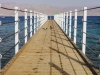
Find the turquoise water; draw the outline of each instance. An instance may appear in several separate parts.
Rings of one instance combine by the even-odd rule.
[[[99,62],[98,56],[100,53],[100,40],[95,39],[90,36],[87,35],[87,45],[94,51],[89,50],[91,49],[86,48],[86,54],[88,58],[92,61],[96,68],[98,68]],[[95,37],[100,39],[100,26],[99,21],[100,23],[100,16],[88,16],[87,31],[87,33],[93,35],[91,36],[95,36]],[[3,38],[13,33],[14,33],[15,29],[14,23],[10,23],[12,24],[5,24],[0,26],[0,38]],[[15,39],[14,34],[13,36],[7,39],[3,40],[0,44],[0,53],[3,54],[9,50],[10,48],[14,46],[14,37]],[[82,45],[81,43],[82,37],[82,32],[81,32],[83,28],[82,18],[83,18],[82,16],[78,16],[78,21],[77,25],[78,23],[77,34],[77,44],[81,50]],[[14,56],[14,49],[11,50],[11,51],[4,56],[3,57],[1,60],[2,64],[2,67],[4,67],[7,62]],[[12,22],[14,21],[14,17],[0,17],[0,21],[5,22]],[[22,40],[19,45],[21,49],[21,47],[24,45],[24,40],[23,41],[24,36],[24,31],[21,31],[19,35],[20,36],[19,39]],[[18,18],[22,21],[19,22],[19,28],[20,30],[24,28],[24,17],[20,17]],[[72,41],[73,39],[73,31],[74,19],[72,22]],[[28,22],[28,26],[30,25],[29,23],[29,19]],[[30,36],[28,34],[28,40]],[[94,23],[89,23],[91,22],[96,22]],[[93,52],[93,51],[96,53],[95,55]],[[29,33],[29,29],[28,27],[28,31]],[[99,23],[96,23],[97,22]]]

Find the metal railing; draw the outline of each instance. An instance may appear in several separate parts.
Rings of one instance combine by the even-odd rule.
[[[99,52],[98,54],[96,51],[91,47],[92,46],[87,43],[90,42],[88,38],[91,38],[99,42],[100,44],[100,38],[93,35],[91,31],[91,35],[88,31],[88,25],[89,27],[88,23],[91,24],[98,24],[99,26],[100,23],[98,22],[96,22],[92,20],[92,22],[87,20],[89,20],[88,17],[88,13],[89,15],[88,11],[95,10],[95,9],[99,9],[100,7],[100,6],[97,7],[89,8],[89,9],[86,7],[85,7],[81,10],[74,9],[76,10],[74,11],[66,12],[54,15],[54,18],[55,20],[58,24],[69,37],[73,40],[75,44],[80,43],[82,45],[81,48],[83,53],[87,55],[86,52],[88,50],[90,50],[94,55],[97,59],[97,62],[99,58],[100,60],[100,51]],[[79,34],[81,36],[81,40],[82,41],[78,42],[80,40],[77,39],[78,37]],[[81,22],[81,26],[79,24],[78,26],[79,19]],[[81,13],[81,16],[78,14]],[[80,26],[81,28],[78,27]],[[100,16],[99,14],[98,16]],[[100,45],[99,43],[98,45]],[[100,49],[99,47],[99,51]],[[80,17],[82,18],[79,18]],[[99,20],[100,22],[100,19]],[[94,45],[95,47],[95,44]],[[100,70],[100,67],[99,68]]]
[[[34,11],[33,13],[32,10],[28,11],[27,9],[23,10],[21,10],[17,7],[14,8],[16,9],[13,9],[1,6],[1,3],[0,5],[0,9],[8,10],[13,12],[14,14],[15,12],[14,17],[14,21],[10,22],[4,22],[0,21],[0,26],[5,25],[14,24],[15,32],[13,32],[13,33],[9,35],[4,37],[5,38],[0,38],[0,43],[1,43],[5,40],[13,36],[15,37],[15,44],[8,50],[4,53],[2,53],[4,54],[0,53],[0,71],[1,69],[1,64],[2,66],[1,59],[5,56],[9,53],[9,52],[15,48],[15,53],[16,55],[19,50],[19,45],[21,41],[24,41],[24,44],[26,44],[28,40],[28,36],[30,36],[31,39],[32,35],[34,35],[39,29],[47,20],[47,16],[48,15],[44,14]],[[23,13],[24,14],[23,19],[24,20],[21,20],[19,19],[20,15],[19,17],[19,12]],[[19,35],[23,30],[24,34],[23,38],[19,39]],[[24,28],[20,29],[19,30],[20,24],[18,23],[23,22],[22,24]],[[29,21],[29,26],[28,24]]]

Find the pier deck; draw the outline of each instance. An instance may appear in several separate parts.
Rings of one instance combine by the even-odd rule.
[[[82,53],[82,52],[77,49],[77,48],[70,39],[66,36],[65,35],[58,25],[56,23],[54,20],[48,20],[39,30],[22,48],[13,58],[2,70],[2,74],[0,75],[96,75],[96,72],[94,68],[89,65],[90,62],[86,60],[88,60]],[[48,29],[43,29],[43,28],[47,28]],[[50,26],[52,26],[51,28],[50,30]]]

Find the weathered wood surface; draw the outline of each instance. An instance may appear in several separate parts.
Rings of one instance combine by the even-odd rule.
[[[51,20],[48,20],[39,30],[28,42],[19,52],[9,63],[7,67],[6,65],[5,67],[2,71],[2,75],[94,75],[91,71],[88,66],[83,60],[78,53],[74,47],[70,42],[70,41],[61,30],[58,25],[57,25],[55,21]],[[45,29],[46,28],[48,29]]]

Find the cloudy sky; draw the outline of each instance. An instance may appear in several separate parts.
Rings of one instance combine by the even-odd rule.
[[[23,4],[23,3],[26,4],[26,3],[29,4],[48,4],[54,6],[66,7],[73,6],[99,6],[100,4],[100,0],[0,0],[0,3],[11,2],[15,2]]]

